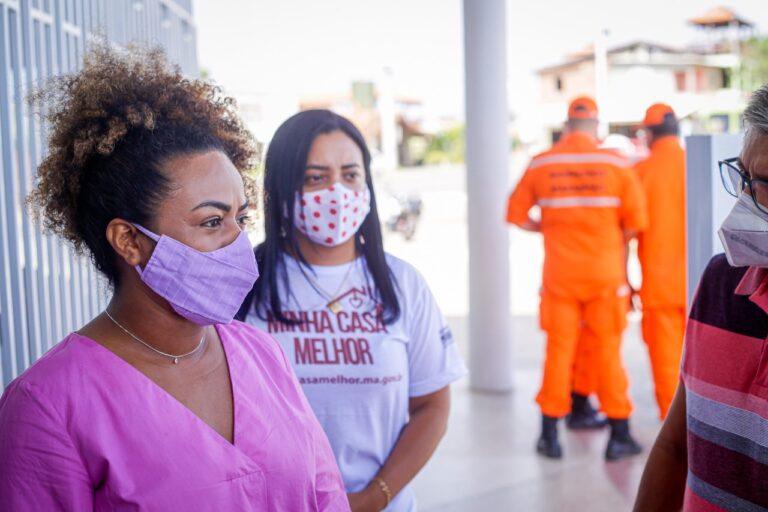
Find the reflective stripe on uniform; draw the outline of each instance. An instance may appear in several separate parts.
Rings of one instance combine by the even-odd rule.
[[[593,163],[614,165],[620,167],[630,167],[629,161],[618,156],[600,153],[589,153],[585,154],[571,153],[562,153],[560,154],[554,154],[546,155],[534,158],[528,169],[532,169],[546,165],[557,164],[586,164]]]
[[[548,198],[538,199],[537,206],[544,208],[559,208],[578,207],[582,206],[587,207],[599,207],[604,208],[621,206],[621,201],[619,197],[613,196],[569,196],[571,197]]]

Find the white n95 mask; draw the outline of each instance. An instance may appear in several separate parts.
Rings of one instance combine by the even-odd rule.
[[[749,193],[742,193],[731,211],[724,221],[718,233],[724,248],[727,259],[730,265],[736,267],[750,266],[763,267],[768,267],[768,215],[758,209]]]

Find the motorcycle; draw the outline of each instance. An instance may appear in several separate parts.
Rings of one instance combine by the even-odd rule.
[[[406,197],[393,195],[389,196],[389,214],[385,223],[388,231],[401,233],[407,241],[411,240],[415,233],[422,210],[423,206],[423,202],[421,198],[414,193]]]

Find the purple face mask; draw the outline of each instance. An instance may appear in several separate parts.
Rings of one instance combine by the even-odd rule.
[[[157,243],[150,259],[142,270],[137,264],[136,269],[144,283],[156,293],[167,300],[177,314],[199,325],[226,324],[231,322],[259,275],[252,247],[245,232],[241,232],[232,243],[220,249],[209,252],[201,252],[165,235],[160,236],[135,223],[136,228]]]

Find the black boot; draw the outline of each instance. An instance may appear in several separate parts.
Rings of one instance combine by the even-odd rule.
[[[547,416],[542,416],[542,432],[536,447],[537,453],[548,458],[559,459],[562,457],[562,450],[558,440],[557,427],[558,418]]]
[[[642,452],[642,448],[632,437],[629,431],[629,424],[627,419],[618,420],[610,419],[611,431],[610,437],[606,449],[605,458],[610,461],[618,460],[629,456],[636,455]]]
[[[566,427],[572,430],[580,430],[601,429],[608,424],[607,418],[596,411],[590,402],[588,396],[573,392],[571,393],[572,401],[572,406],[571,413],[566,416]]]

